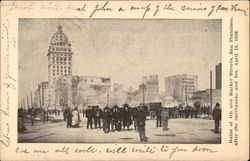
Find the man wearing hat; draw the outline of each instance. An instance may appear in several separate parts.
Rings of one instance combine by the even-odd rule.
[[[146,142],[147,140],[147,138],[145,132],[145,127],[146,117],[146,113],[143,107],[144,106],[140,106],[139,105],[138,110],[136,114],[137,125],[139,133],[140,141],[141,142]]]
[[[162,125],[163,129],[162,127],[163,131],[168,130],[168,124],[169,116],[169,112],[167,108],[163,108],[163,110],[161,114],[162,118],[163,126]]]
[[[212,113],[213,117],[213,118],[215,121],[215,126],[214,133],[219,133],[219,122],[221,119],[221,110],[219,102],[218,104],[217,102],[214,108]]]
[[[89,105],[86,111],[87,123],[87,129],[89,129],[89,126],[92,130],[92,124],[93,114],[93,110]]]

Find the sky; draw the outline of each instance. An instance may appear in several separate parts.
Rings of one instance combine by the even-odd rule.
[[[50,39],[57,30],[57,25],[62,25],[63,31],[68,37],[72,44],[73,58],[72,57],[73,71],[73,75],[77,75],[110,77],[113,83],[122,83],[125,90],[132,86],[135,91],[142,80],[142,76],[148,76],[154,74],[158,74],[160,87],[160,92],[164,92],[165,87],[163,78],[178,74],[191,74],[198,75],[198,90],[209,88],[209,73],[211,69],[215,73],[215,65],[219,64],[222,60],[221,20],[183,20],[163,19],[159,20],[147,19],[143,20],[139,19],[19,19],[19,99],[24,98],[26,94],[35,90],[40,82],[48,81],[48,60],[47,56]]]

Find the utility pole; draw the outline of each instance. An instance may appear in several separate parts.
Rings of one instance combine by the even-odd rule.
[[[26,109],[25,104],[25,99],[23,97],[23,105],[24,109]]]
[[[208,110],[212,110],[212,104],[213,106],[212,101],[212,71],[210,71],[210,109]],[[208,113],[208,118],[209,116],[209,111]]]
[[[109,92],[108,90],[107,97],[107,108],[109,105]]]
[[[185,95],[186,107],[188,105],[187,98],[187,88],[185,84]]]
[[[38,86],[38,92],[39,104],[39,108],[41,108],[41,102],[40,89],[39,84]]]
[[[32,96],[32,92],[30,92],[31,105],[32,107],[33,105]]]
[[[143,108],[145,105],[145,87],[144,83],[142,83],[143,93]]]
[[[29,110],[29,101],[28,94],[26,95],[27,99],[27,106]]]

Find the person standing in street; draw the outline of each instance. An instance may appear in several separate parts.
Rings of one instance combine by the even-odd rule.
[[[89,105],[86,111],[87,123],[87,129],[89,129],[89,125],[92,130],[92,125],[93,111],[92,109]]]
[[[111,115],[112,115],[109,107],[105,107],[103,112],[102,113],[103,127],[103,129],[104,133],[108,133],[110,130],[110,125]]]
[[[219,133],[219,123],[221,119],[221,110],[219,102],[218,104],[217,102],[213,110],[212,115],[215,122],[215,126],[214,133]]]
[[[67,108],[66,110],[65,108],[64,114],[65,112],[65,117],[67,125],[67,128],[71,128],[72,120],[72,116],[71,112],[69,108]]]
[[[96,106],[93,111],[94,123],[95,128],[100,128],[100,117],[101,113],[100,115],[100,110],[98,106]]]
[[[139,133],[140,142],[146,142],[147,140],[147,138],[145,132],[146,115],[146,111],[145,111],[143,106],[139,106],[139,109],[136,115],[137,123],[137,125]]]
[[[130,116],[129,108],[128,104],[124,104],[123,111],[122,111],[123,125],[124,130],[126,126],[127,128],[128,130],[129,128],[132,123],[131,114]]]
[[[121,111],[118,107],[117,105],[114,109],[115,110],[114,113],[115,129],[116,131],[120,131],[121,129],[121,124],[122,126],[121,121]]]
[[[30,115],[31,125],[34,126],[36,116],[36,112],[33,106],[32,107],[30,110]]]
[[[164,108],[161,114],[163,123],[162,130],[163,128],[163,131],[169,130],[168,127],[169,113],[168,109],[166,108]]]
[[[131,113],[134,124],[134,127],[135,131],[138,131],[137,125],[137,121],[136,117],[138,110],[137,106],[136,108],[135,106],[132,111],[132,115]]]
[[[162,112],[161,108],[158,108],[156,114],[157,119],[156,123],[156,127],[162,127],[162,119],[161,112]]]
[[[22,132],[26,131],[26,129],[24,125],[25,113],[23,109],[23,108],[22,106],[19,110],[18,108],[18,132]]]
[[[75,107],[72,113],[72,127],[77,128],[79,127],[80,120],[80,116],[78,111],[76,107]]]

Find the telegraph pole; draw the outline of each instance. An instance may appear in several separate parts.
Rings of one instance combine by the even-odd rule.
[[[41,102],[40,89],[39,84],[38,86],[38,92],[39,104],[39,108],[41,108]]]
[[[27,106],[29,110],[29,101],[28,94],[26,95],[27,99]]]
[[[25,104],[25,100],[24,97],[22,103],[23,101],[23,105],[24,109],[26,109]]]
[[[143,108],[145,105],[145,87],[144,83],[142,83],[143,91]]]
[[[31,101],[31,106],[33,106],[32,96],[32,92],[30,92],[30,95],[31,99],[30,97]]]
[[[107,106],[109,106],[109,91],[107,94]]]
[[[210,71],[210,109],[209,110],[211,109],[212,111],[212,104],[213,106],[212,101],[212,71]],[[209,116],[209,112],[208,113],[208,118]]]
[[[185,94],[186,106],[188,105],[187,98],[187,89],[185,84]]]

